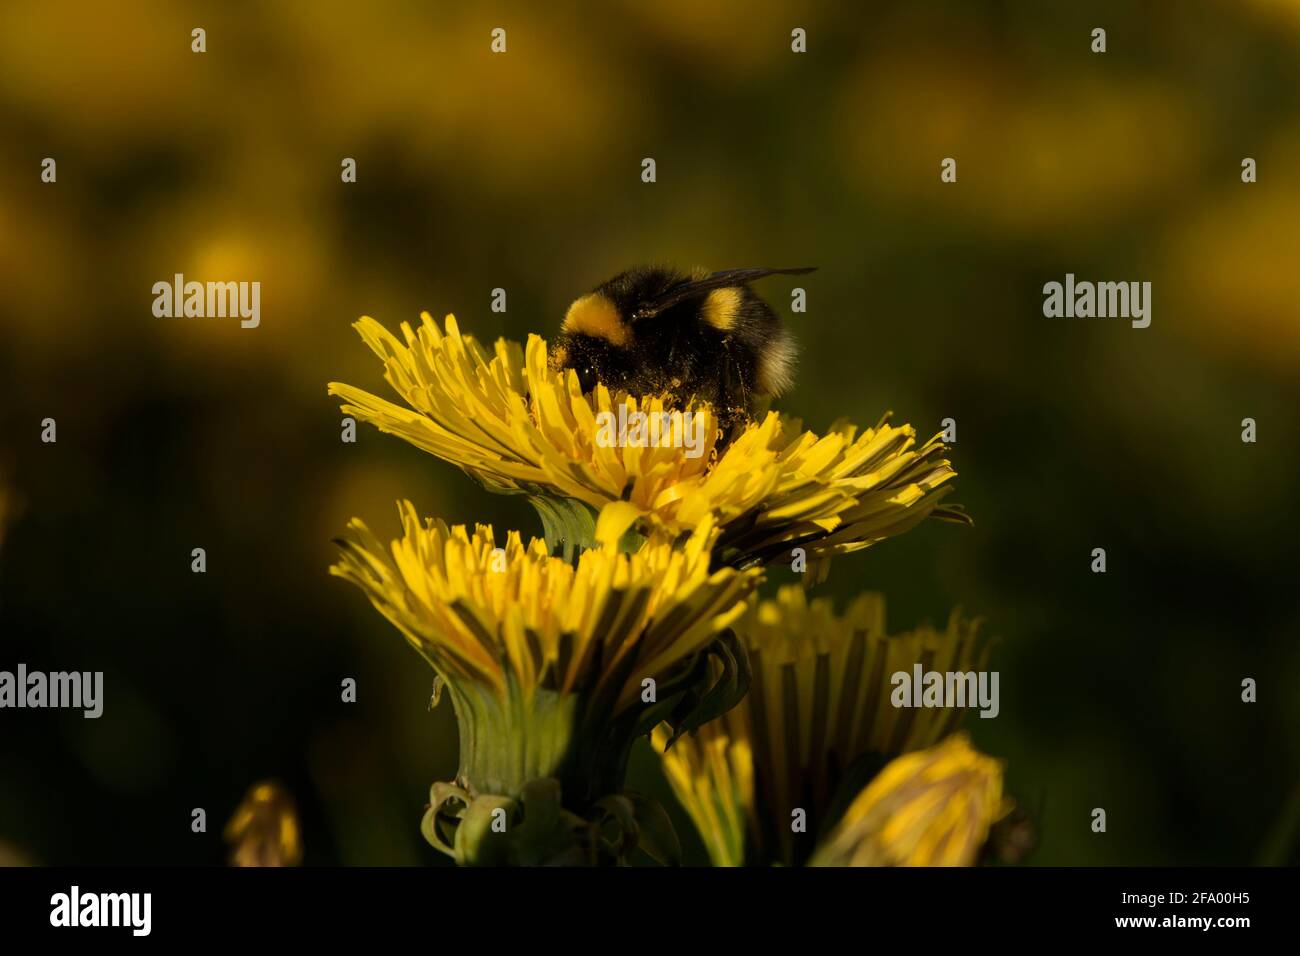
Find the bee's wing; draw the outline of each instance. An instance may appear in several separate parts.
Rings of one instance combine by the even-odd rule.
[[[795,268],[757,268],[725,270],[713,273],[701,279],[684,282],[670,288],[655,298],[639,305],[632,317],[633,321],[652,317],[681,302],[712,290],[745,284],[773,274],[804,274],[815,271],[816,266]]]

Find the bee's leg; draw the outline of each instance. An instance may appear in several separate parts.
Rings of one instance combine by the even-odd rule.
[[[659,373],[663,380],[658,384],[661,390],[667,390],[673,393],[675,401],[682,402],[686,399],[685,395],[679,394],[683,381],[686,377],[676,366],[677,340],[674,338],[669,340],[668,348],[661,367],[663,371]]]
[[[741,412],[746,414],[751,410],[752,396],[751,382],[747,380],[745,362],[733,362],[734,367],[733,378],[733,394],[735,399],[735,403],[739,408]]]
[[[716,404],[719,416],[719,424],[725,440],[735,424],[742,422],[748,410],[748,387],[744,379],[743,368],[733,358],[731,351],[727,346],[730,340],[724,340],[719,363],[719,393]]]
[[[719,393],[716,399],[716,405],[731,405],[731,399],[734,389],[734,370],[728,345],[729,340],[724,340],[720,352],[718,373]]]

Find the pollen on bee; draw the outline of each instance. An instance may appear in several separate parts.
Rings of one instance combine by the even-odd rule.
[[[718,289],[709,293],[704,302],[701,311],[701,316],[706,323],[720,330],[730,329],[739,313],[742,299],[740,288],[731,287]]]

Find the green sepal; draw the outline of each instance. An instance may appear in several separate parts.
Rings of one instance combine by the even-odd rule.
[[[442,853],[455,858],[456,854],[453,844],[457,827],[457,822],[468,806],[471,799],[468,793],[461,787],[443,782],[437,782],[432,785],[430,793],[430,803],[421,822],[421,831],[427,842]],[[459,808],[452,805],[459,804]]]
[[[543,525],[543,534],[551,555],[561,555],[566,562],[572,562],[581,551],[595,546],[596,510],[589,505],[576,499],[561,498],[547,495],[536,494],[528,496],[528,500],[537,512]]]
[[[543,534],[550,553],[559,556],[571,563],[585,550],[597,547],[595,536],[596,524],[599,512],[594,507],[580,500],[532,491],[526,497],[538,514],[543,526]],[[619,542],[620,552],[635,553],[646,539],[633,527],[623,534]]]
[[[604,840],[604,824],[612,821],[616,825],[617,836],[611,847],[613,854],[620,860],[626,860],[636,848],[638,844],[639,832],[634,804],[627,796],[620,794],[605,797],[597,801],[593,807],[593,819]]]
[[[638,847],[659,864],[666,866],[681,866],[681,848],[679,839],[668,815],[659,803],[644,795],[633,791],[628,791],[624,794],[632,803],[634,815],[638,828]]]
[[[667,719],[673,732],[665,746],[665,752],[683,733],[692,733],[701,726],[729,711],[740,702],[748,691],[752,681],[752,671],[747,651],[731,629],[727,629],[719,634],[698,658],[687,687]]]
[[[593,803],[585,818],[562,807],[560,782],[552,777],[528,781],[519,799],[493,794],[470,795],[466,790],[452,783],[435,783],[431,788],[431,803],[420,826],[426,841],[464,866],[533,866],[626,864],[638,846],[658,862],[676,864],[681,860],[678,840],[666,813],[653,801],[637,793],[612,794]],[[613,832],[607,834],[606,827],[612,824]]]

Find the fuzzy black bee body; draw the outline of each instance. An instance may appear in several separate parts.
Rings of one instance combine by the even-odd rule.
[[[795,343],[772,308],[749,287],[749,283],[768,274],[803,274],[813,269],[743,269],[687,275],[671,269],[647,267],[628,270],[608,280],[571,304],[550,358],[553,368],[575,370],[584,391],[590,391],[598,381],[611,390],[623,390],[634,395],[670,394],[681,405],[694,401],[711,403],[724,426],[752,413],[757,400],[781,393],[792,383]]]

